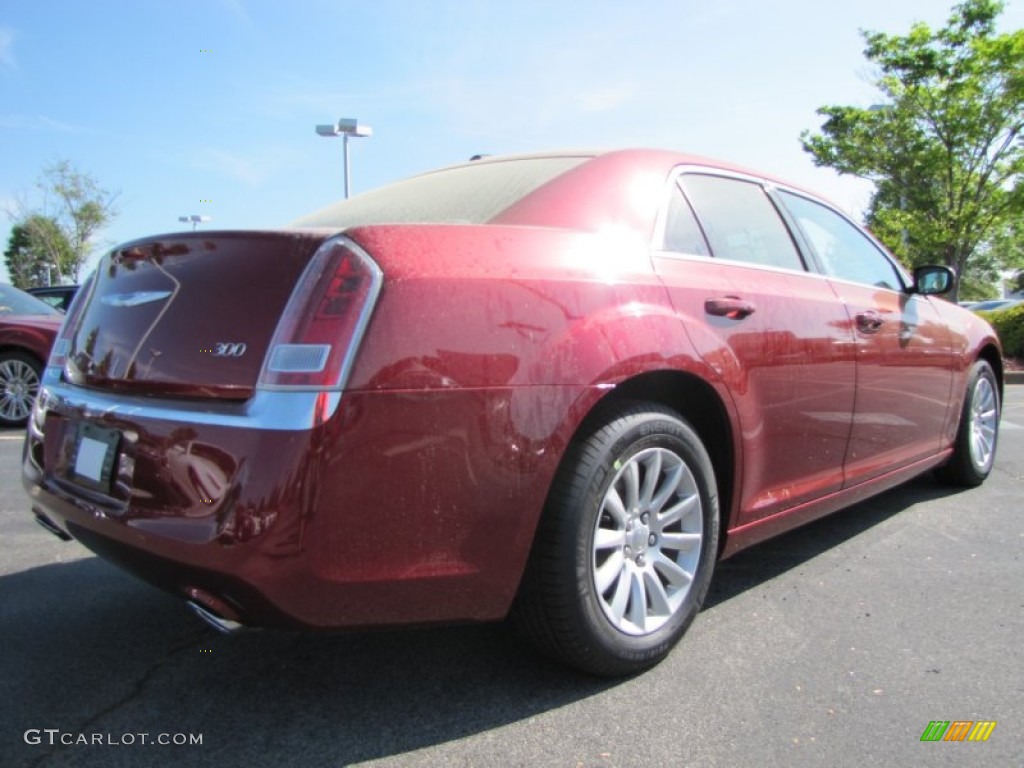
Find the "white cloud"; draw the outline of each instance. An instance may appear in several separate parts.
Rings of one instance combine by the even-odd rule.
[[[329,85],[309,86],[307,77],[305,84],[289,80],[283,83],[274,84],[258,92],[257,98],[251,99],[242,107],[262,116],[293,121],[298,117],[314,116],[313,120],[330,121],[340,117],[339,110],[344,111],[344,105],[360,104],[365,107],[371,105],[385,107],[398,101],[407,103],[418,95],[412,87],[407,89],[367,90],[361,92],[340,90]],[[367,115],[357,114],[356,118],[363,118]]]
[[[587,13],[577,13],[572,6],[553,4],[551,11],[541,11],[541,6],[524,3],[495,8],[492,4],[468,5],[457,30],[443,33],[441,42],[410,42],[408,77],[417,89],[416,99],[422,111],[448,117],[460,135],[489,138],[502,145],[575,143],[574,136],[586,143],[601,143],[600,129],[604,117],[622,113],[624,122],[633,118],[672,71],[677,71],[672,87],[681,79],[673,62],[664,62],[662,38],[671,36],[664,27],[652,26],[646,14],[622,14],[620,5],[586,4]],[[619,126],[606,132],[619,137],[623,129]],[[669,50],[678,51],[686,47],[673,42]]]
[[[4,27],[0,27],[0,69],[7,70],[17,70],[17,64],[13,50],[13,44],[15,37],[14,30]]]
[[[526,67],[514,73],[486,76],[467,76],[462,73],[453,73],[419,84],[419,97],[424,106],[431,105],[434,112],[447,115],[463,135],[507,138],[515,136],[527,138],[549,137],[593,120],[595,114],[621,110],[640,96],[642,91],[625,80],[617,82],[600,82],[570,70],[559,71],[542,63],[527,71]]]
[[[609,85],[596,86],[582,91],[576,95],[575,102],[584,112],[603,112],[612,110],[623,105],[631,99],[633,95],[631,90],[626,84],[607,84]]]
[[[223,6],[237,19],[245,24],[252,25],[252,20],[241,0],[222,0]]]
[[[261,185],[281,168],[291,165],[297,160],[298,152],[291,144],[287,146],[266,146],[250,148],[243,152],[232,152],[216,147],[204,147],[189,156],[188,165],[198,170],[214,173],[231,178],[253,187],[257,187]]]
[[[18,212],[22,202],[12,196],[0,194],[0,222],[9,221],[14,221],[18,216]]]
[[[36,131],[42,130],[69,133],[82,131],[83,127],[51,118],[41,114],[30,115],[20,114],[0,115],[0,129],[14,129]]]
[[[204,169],[211,170],[254,186],[259,185],[266,177],[265,171],[259,167],[259,163],[249,158],[217,148],[207,147],[200,154],[197,160],[197,164]]]

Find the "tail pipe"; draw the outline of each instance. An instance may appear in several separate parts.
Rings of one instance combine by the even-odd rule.
[[[33,510],[35,522],[48,531],[64,541],[71,541],[72,537],[53,522],[47,517],[37,510]]]
[[[185,603],[196,615],[214,629],[223,634],[231,634],[243,628],[243,625],[239,622],[219,616],[207,608],[194,601],[190,600]]]

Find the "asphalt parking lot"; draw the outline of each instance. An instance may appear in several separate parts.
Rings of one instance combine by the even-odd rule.
[[[502,625],[326,636],[250,632],[224,638],[205,627],[178,602],[92,556],[77,543],[63,543],[33,524],[19,476],[21,437],[17,431],[0,432],[0,724],[0,766],[289,766],[831,766],[854,765],[1021,766],[1024,762],[1024,506],[1024,385],[1008,387],[997,465],[987,485],[965,493],[938,486],[927,477],[736,556],[718,567],[708,604],[680,646],[656,669],[624,681],[596,681],[565,670],[525,652]],[[987,742],[921,742],[922,733],[933,720],[989,720],[998,723]]]

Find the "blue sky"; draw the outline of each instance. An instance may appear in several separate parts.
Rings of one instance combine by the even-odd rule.
[[[832,102],[868,106],[877,101],[858,28],[904,33],[916,20],[942,25],[952,0],[716,0],[634,0],[628,3],[599,0],[362,0],[165,0],[0,0],[0,211],[21,199],[34,203],[34,183],[44,166],[65,157],[119,194],[117,220],[102,234],[100,246],[179,228],[178,215],[203,214],[213,218],[207,229],[276,227],[342,196],[342,141],[317,137],[313,126],[351,116],[374,127],[374,137],[351,142],[352,175],[355,192],[474,155],[575,147],[649,146],[675,149],[732,160],[815,189],[857,214],[868,201],[867,185],[814,167],[797,142],[801,129],[819,127],[815,108]],[[1024,26],[1024,1],[1010,0],[1000,25],[1004,30]],[[0,214],[0,237],[6,246],[10,221]]]

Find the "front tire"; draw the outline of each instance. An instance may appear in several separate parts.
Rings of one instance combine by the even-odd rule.
[[[678,414],[657,404],[641,403],[613,409],[568,450],[551,491],[512,615],[523,635],[544,653],[590,674],[614,676],[637,672],[661,661],[685,632],[699,610],[707,592],[717,552],[719,517],[717,490],[711,461],[698,435]]]
[[[37,359],[23,352],[10,351],[0,354],[0,427],[17,427],[25,424],[30,414],[39,389],[42,365]]]
[[[981,485],[991,472],[995,458],[1000,417],[999,389],[995,375],[989,363],[984,360],[977,360],[974,364],[969,375],[966,394],[953,452],[949,462],[935,472],[941,481],[956,485],[974,487]]]

